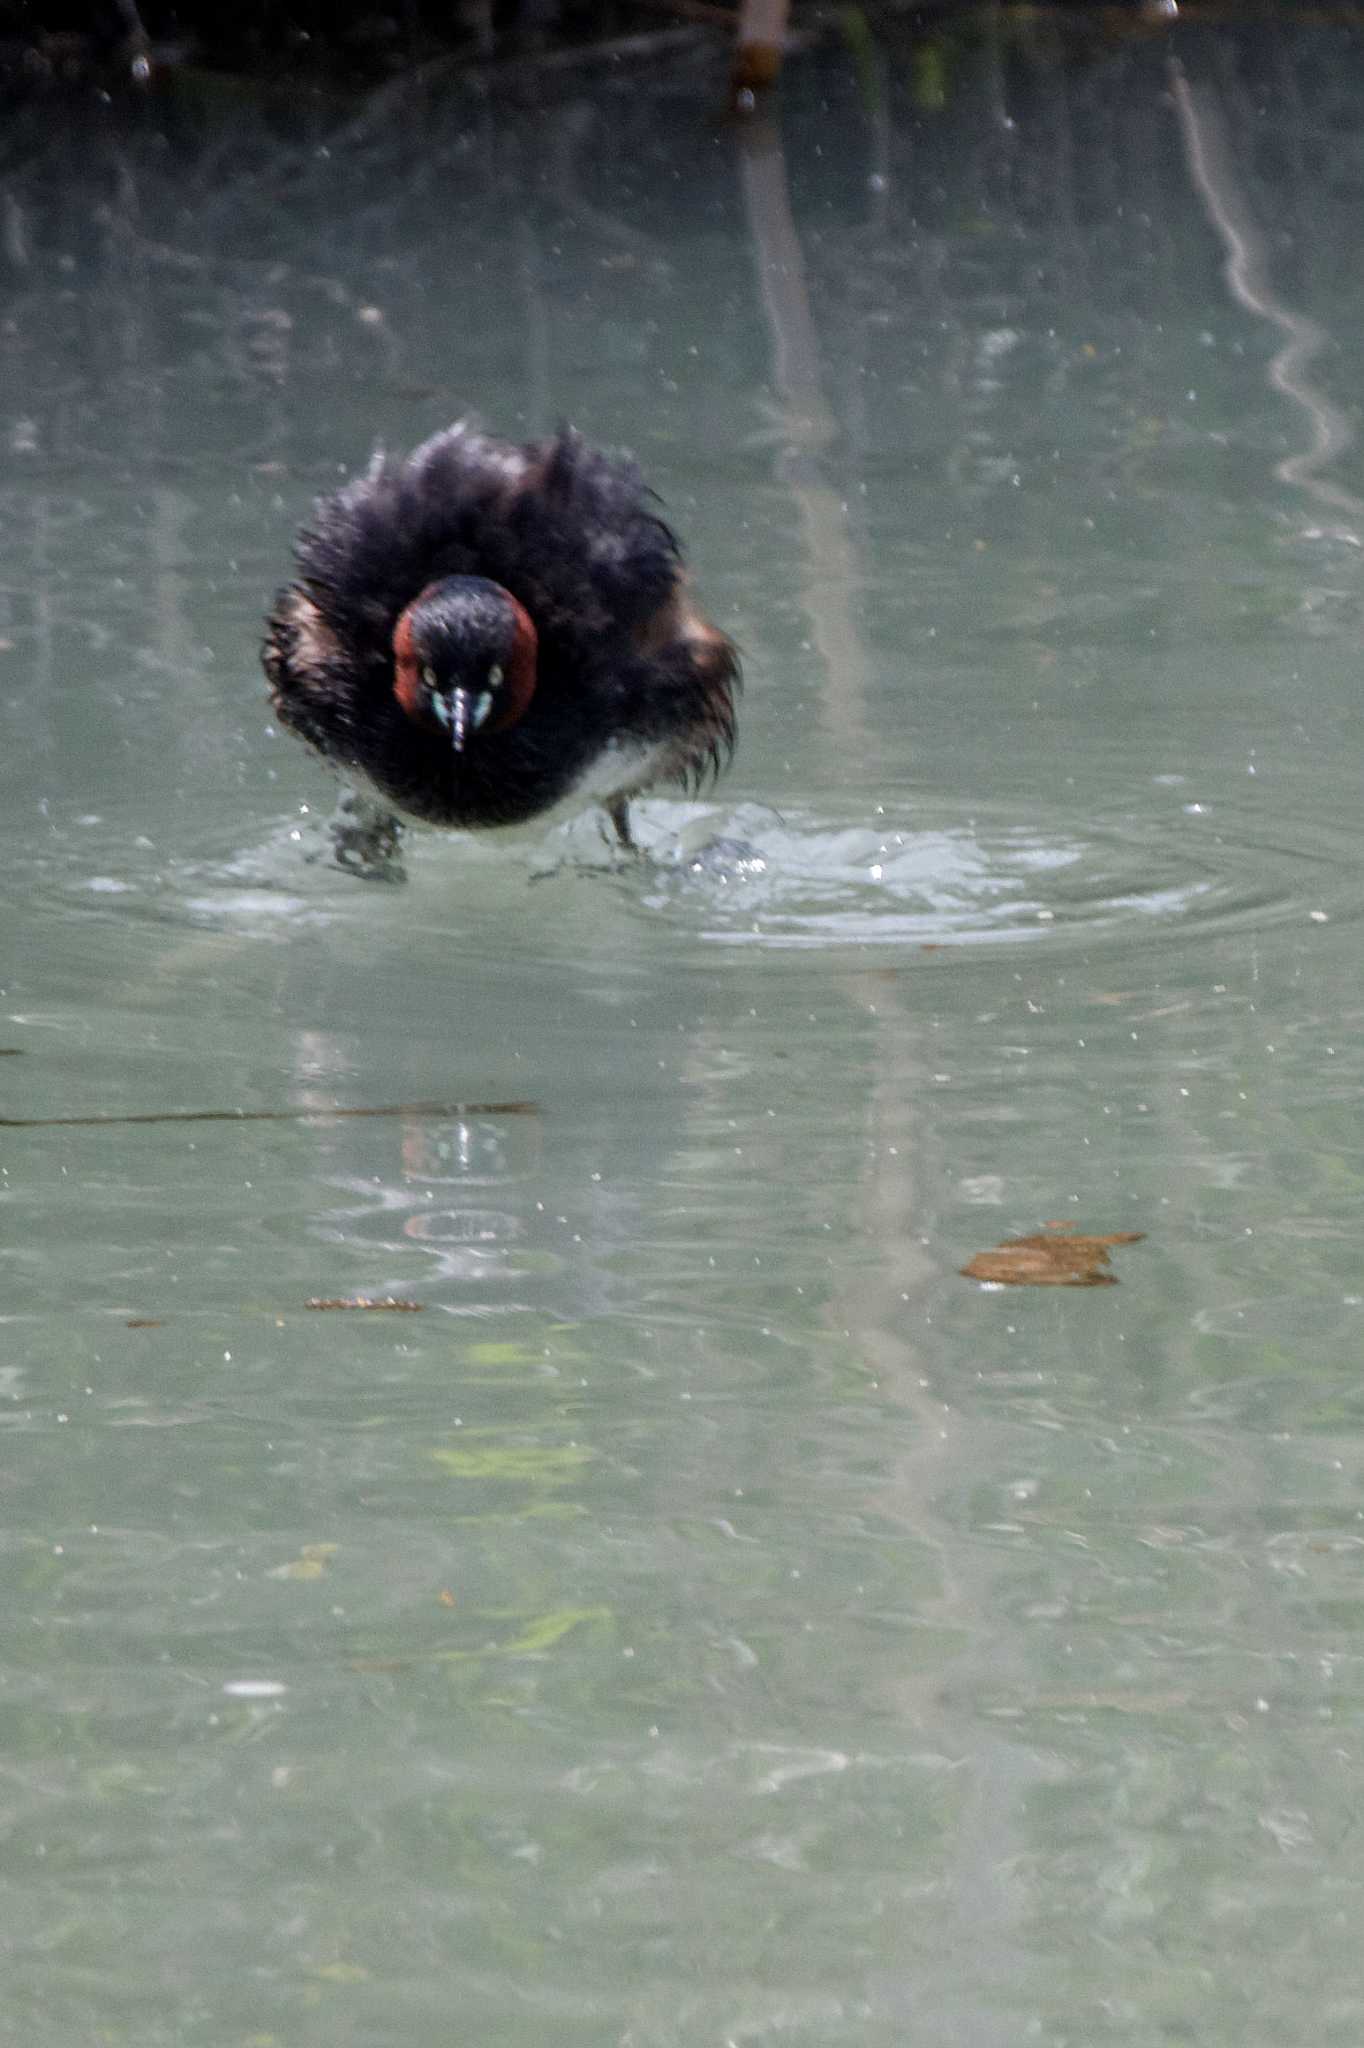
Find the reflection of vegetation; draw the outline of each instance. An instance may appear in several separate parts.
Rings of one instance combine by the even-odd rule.
[[[511,1656],[530,1656],[542,1654],[555,1647],[576,1630],[591,1625],[611,1627],[615,1618],[606,1605],[560,1609],[548,1612],[525,1623],[519,1634],[509,1641],[486,1644],[476,1649],[439,1651],[436,1655],[439,1661],[448,1662]],[[504,1618],[497,1616],[488,1616],[483,1619]]]
[[[83,7],[47,0],[27,0],[0,11],[0,59],[28,79],[73,81],[94,67],[144,87],[170,72],[192,71],[202,85],[218,74],[276,71],[283,61],[339,83],[390,78],[422,67],[445,71],[459,63],[557,66],[606,47],[648,59],[674,55],[684,30],[671,24],[694,24],[736,44],[732,89],[758,91],[776,82],[789,41],[790,0],[455,0],[405,0],[401,6],[337,7],[328,0],[248,0],[229,9],[211,0],[97,0]],[[987,0],[933,0],[915,10],[915,73],[925,107],[937,105],[952,56],[984,49],[997,59],[1013,49],[1030,56],[1056,32],[1056,8]],[[1070,34],[1098,53],[1169,28],[1175,17],[1155,0],[1117,0],[1088,7],[1080,0],[1068,9]],[[826,28],[831,17],[822,8],[797,7],[796,32],[804,37]],[[893,25],[904,9],[893,0],[867,12]]]
[[[463,1479],[489,1479],[535,1485],[559,1485],[578,1471],[593,1455],[587,1448],[576,1445],[544,1447],[521,1444],[463,1444],[434,1450],[429,1454],[434,1461],[453,1476]]]
[[[168,73],[210,65],[222,72],[251,73],[288,67],[339,82],[364,82],[465,59],[531,62],[591,49],[598,40],[652,41],[667,49],[668,30],[658,28],[659,13],[726,24],[731,10],[698,0],[512,0],[404,0],[400,6],[336,6],[333,0],[249,0],[226,9],[215,0],[88,0],[84,6],[48,0],[25,0],[0,9],[0,62],[29,80],[75,82],[93,68],[144,87]]]
[[[879,54],[866,11],[862,6],[848,6],[841,12],[840,25],[844,40],[853,58],[863,102],[869,113],[878,113],[884,105],[884,91]]]
[[[463,1356],[467,1369],[465,1378],[474,1383],[499,1384],[512,1374],[543,1373],[548,1365],[556,1374],[569,1365],[581,1366],[587,1359],[586,1353],[556,1338],[552,1347],[513,1340],[479,1340],[465,1347]]]
[[[941,39],[925,40],[913,53],[912,84],[914,103],[921,111],[939,113],[947,106],[950,71],[947,42]]]
[[[354,1669],[371,1671],[400,1670],[423,1665],[461,1666],[486,1664],[490,1660],[539,1657],[560,1646],[571,1634],[588,1627],[600,1634],[615,1627],[615,1615],[607,1605],[584,1605],[558,1608],[527,1616],[522,1608],[480,1608],[460,1617],[457,1625],[479,1637],[470,1645],[436,1645],[429,1648],[406,1647],[396,1655],[363,1655],[353,1659]],[[503,1640],[498,1631],[509,1625],[517,1631]]]

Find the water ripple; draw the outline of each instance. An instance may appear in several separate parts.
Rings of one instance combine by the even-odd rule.
[[[1306,927],[1354,913],[1354,850],[1347,832],[1314,818],[1296,843],[1285,844],[1280,818],[1272,846],[1255,838],[1256,815],[1161,805],[1151,814],[1058,819],[978,814],[963,822],[835,823],[807,810],[778,814],[752,805],[698,819],[695,807],[650,805],[647,844],[659,864],[641,899],[650,910],[699,922],[704,941],[733,947],[815,948],[833,945],[948,946],[1140,937],[1197,927],[1202,931],[1255,930],[1299,919]],[[738,841],[729,863],[697,855],[703,821],[723,847]]]

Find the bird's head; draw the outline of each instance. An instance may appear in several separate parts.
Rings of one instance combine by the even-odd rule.
[[[393,635],[396,698],[409,719],[443,737],[454,754],[463,754],[481,737],[505,729],[522,716],[535,690],[538,634],[520,601],[502,586],[478,576],[450,576],[427,586],[400,614]]]

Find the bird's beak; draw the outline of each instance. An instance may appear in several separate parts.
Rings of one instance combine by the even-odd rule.
[[[472,699],[468,690],[456,688],[448,693],[447,701],[449,709],[449,730],[452,749],[456,754],[462,753],[469,732],[474,723]]]

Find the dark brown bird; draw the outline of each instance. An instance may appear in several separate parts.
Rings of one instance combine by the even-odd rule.
[[[475,829],[518,824],[570,802],[601,802],[627,846],[629,797],[659,782],[695,787],[720,768],[733,750],[739,666],[735,648],[692,606],[678,545],[631,460],[595,450],[570,430],[542,443],[514,445],[459,424],[439,433],[399,463],[377,455],[366,474],[322,501],[297,544],[298,578],[280,593],[269,619],[263,659],[278,717],[343,773],[359,792],[371,831],[396,842],[395,814],[438,826]]]

